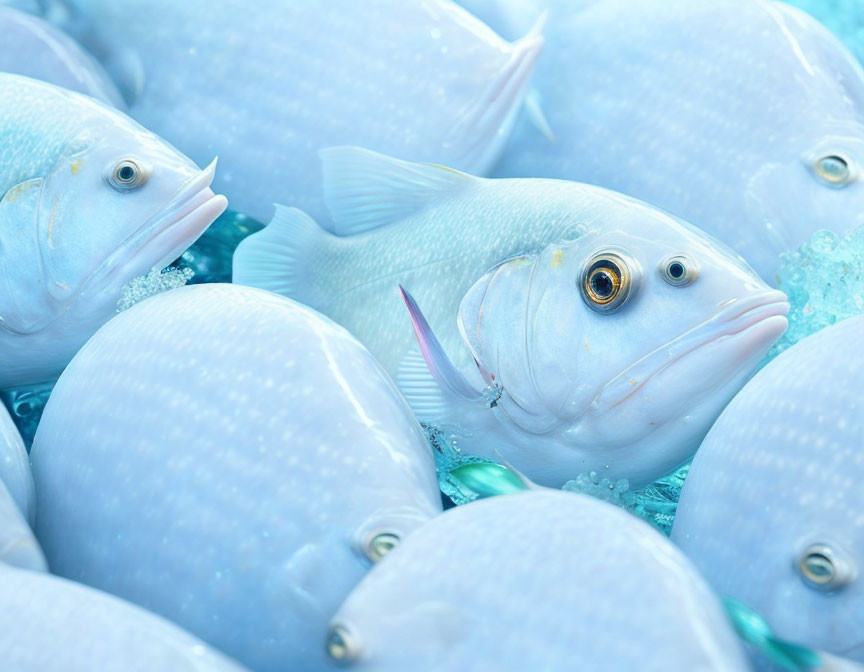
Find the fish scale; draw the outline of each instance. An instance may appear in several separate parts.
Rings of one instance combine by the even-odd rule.
[[[368,352],[342,329],[307,308],[268,293],[234,285],[206,284],[177,289],[148,299],[113,318],[75,357],[55,386],[39,427],[31,453],[38,496],[37,532],[54,572],[126,598],[171,619],[255,669],[321,668],[326,619],[370,564],[363,550],[366,534],[383,530],[404,537],[441,508],[432,459],[420,429],[397,390]]]
[[[411,159],[437,161],[480,172],[487,170],[500,151],[514,119],[542,40],[535,35],[515,44],[505,42],[483,24],[448,1],[436,0],[333,0],[310,2],[258,2],[253,12],[242,1],[202,2],[76,0],[79,35],[125,86],[132,116],[167,138],[198,161],[218,153],[222,162],[218,182],[226,191],[234,208],[263,221],[271,216],[273,202],[287,203],[325,217],[317,171],[316,150],[337,144],[359,144]]]
[[[746,603],[762,614],[780,637],[864,662],[864,588],[860,575],[864,554],[864,498],[858,485],[864,465],[864,408],[858,383],[864,373],[860,345],[864,330],[864,317],[853,317],[809,336],[785,351],[755,376],[730,404],[700,446],[682,491],[671,538],[690,556],[716,590]],[[807,585],[795,567],[799,556],[809,545],[821,543],[837,548],[859,573],[859,578],[832,591],[821,591]]]

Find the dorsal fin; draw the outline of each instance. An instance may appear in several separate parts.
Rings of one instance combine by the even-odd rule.
[[[398,221],[452,196],[478,182],[479,178],[435,164],[414,163],[400,160],[358,147],[345,146],[324,149],[319,152],[322,161],[324,198],[333,220],[333,233],[344,236],[357,234]]]

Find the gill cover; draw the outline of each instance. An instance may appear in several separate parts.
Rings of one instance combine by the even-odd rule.
[[[0,326],[8,332],[19,334],[35,333],[49,324],[58,308],[46,286],[48,279],[40,243],[41,237],[37,234],[44,207],[43,196],[46,181],[42,178],[35,178],[21,183],[8,190],[0,200]]]

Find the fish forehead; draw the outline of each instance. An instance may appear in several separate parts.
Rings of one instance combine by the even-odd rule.
[[[167,430],[141,432],[186,402],[215,423],[179,423],[167,433],[189,441],[188,454],[218,450],[226,459],[243,445],[260,456],[262,464],[249,464],[251,481],[276,482],[294,478],[298,487],[310,476],[316,477],[303,486],[324,494],[337,483],[357,482],[357,487],[342,493],[342,498],[355,498],[374,511],[374,492],[363,487],[364,479],[379,484],[393,478],[392,488],[409,497],[416,485],[428,485],[427,457],[416,426],[393,385],[368,353],[342,329],[294,303],[254,290],[225,286],[181,289],[115,318],[99,333],[103,346],[85,347],[73,361],[58,386],[59,395],[85,395],[91,401],[74,412],[76,428],[87,427],[84,417],[96,413],[114,398],[117,412],[112,422],[102,423],[102,431],[134,427],[142,466],[153,468],[147,447]],[[136,347],[129,345],[135,331],[158,315],[172,317],[161,326],[152,326]],[[352,519],[361,513],[347,511],[323,499],[320,511],[338,519],[345,515]],[[81,437],[81,450],[111,451],[115,448],[97,442],[90,431]],[[290,464],[290,472],[277,475],[265,473],[264,464]],[[58,401],[53,412],[58,419],[73,410]],[[182,380],[183,384],[155,384],[155,394],[144,381]],[[120,392],[132,379],[137,381],[132,391]],[[273,392],[261,395],[253,391],[260,386]],[[178,467],[191,468],[188,458],[180,460]],[[108,379],[101,376],[106,367],[114,372]],[[214,309],[220,300],[222,305],[217,319]],[[315,433],[304,430],[306,426],[317,426]],[[386,502],[388,488],[380,489]],[[324,422],[335,414],[339,421]],[[49,441],[47,433],[38,443]]]
[[[240,0],[229,0],[216,6],[197,0],[187,3],[136,0],[122,7],[104,0],[79,0],[85,24],[97,28],[101,41],[109,43],[126,70],[134,70],[140,94],[130,107],[131,114],[201,163],[218,150],[222,166],[214,188],[227,190],[234,207],[264,221],[272,213],[268,204],[278,199],[327,221],[316,171],[297,172],[294,165],[315,165],[317,149],[344,144],[358,145],[403,158],[444,163],[455,168],[486,170],[461,157],[466,148],[450,142],[451,131],[466,122],[472,102],[483,98],[497,75],[504,71],[512,54],[511,46],[452,3],[439,0],[376,0],[360,3],[344,0],[329,2],[259,2],[254,13]],[[170,94],[177,102],[170,107],[164,103]],[[197,25],[191,35],[183,26]]]
[[[713,595],[681,554],[653,530],[607,506],[565,493],[545,491],[493,498],[454,509],[433,520],[407,540],[363,580],[333,620],[356,628],[361,650],[366,637],[375,637],[376,623],[385,628],[421,617],[427,606],[444,602],[456,617],[465,618],[468,631],[453,643],[463,656],[483,650],[494,660],[554,660],[564,654],[596,662],[610,655],[612,641],[621,660],[635,659],[647,645],[660,660],[697,660],[700,647],[716,656],[713,644],[695,636],[707,622],[716,628],[717,641],[730,643],[730,661],[738,655]],[[430,638],[435,634],[409,631],[409,637]],[[387,635],[370,645],[387,648]],[[443,563],[452,569],[447,572],[429,571]],[[655,608],[662,613],[663,625],[657,623]],[[624,603],[634,607],[621,614]],[[651,602],[652,610],[637,607]],[[410,651],[418,643],[407,642]]]

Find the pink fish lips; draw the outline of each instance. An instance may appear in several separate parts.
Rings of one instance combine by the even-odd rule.
[[[148,272],[152,269],[165,267],[191,245],[228,206],[226,196],[215,194],[210,187],[215,175],[217,160],[214,160],[209,166],[188,180],[162,208],[142,226],[119,245],[89,281],[94,281],[97,277],[106,284],[111,276],[123,281]],[[129,249],[134,252],[129,256]]]

